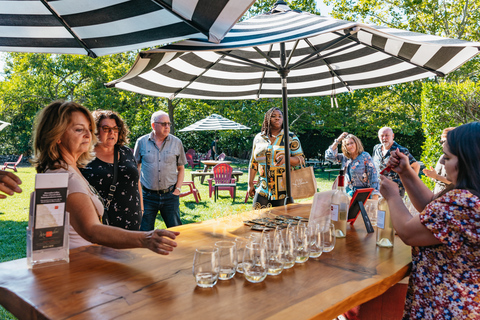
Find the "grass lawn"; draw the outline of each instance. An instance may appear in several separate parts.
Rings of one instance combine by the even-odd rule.
[[[0,242],[2,246],[0,253],[0,262],[23,258],[26,258],[26,229],[28,222],[29,200],[29,196],[33,189],[35,178],[35,170],[31,167],[19,167],[17,174],[23,182],[21,186],[24,192],[0,201]],[[247,164],[237,164],[233,163],[234,170],[243,170],[244,173],[237,184],[237,192],[235,202],[233,203],[228,191],[221,191],[217,202],[208,196],[208,187],[207,178],[202,185],[198,177],[195,180],[195,184],[201,196],[202,200],[197,204],[192,194],[180,199],[181,220],[185,224],[233,215],[239,213],[250,210],[252,205],[252,198],[246,204],[244,201],[248,185]],[[319,191],[325,191],[331,189],[332,184],[337,172],[332,173],[330,182],[328,179],[328,174],[318,169],[315,172]],[[15,319],[12,315],[0,307],[0,319]],[[165,228],[165,224],[158,214],[155,226],[158,228]],[[186,168],[185,181],[191,180],[190,167]],[[307,201],[308,199],[295,201],[298,202]]]

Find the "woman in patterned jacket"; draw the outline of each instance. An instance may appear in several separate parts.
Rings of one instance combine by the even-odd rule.
[[[459,127],[449,132],[443,147],[443,162],[450,185],[438,195],[434,195],[424,184],[409,165],[407,156],[395,151],[388,164],[400,177],[410,197],[411,201],[420,214],[415,216],[411,216],[399,195],[397,184],[382,176],[380,191],[387,200],[392,218],[393,226],[403,242],[412,247],[412,267],[403,319],[480,319],[480,164],[480,122],[473,122]]]
[[[253,208],[259,208],[269,206],[279,206],[284,205],[286,194],[283,179],[283,174],[285,171],[285,150],[283,124],[283,115],[279,108],[273,107],[266,112],[262,126],[261,132],[257,134],[254,139],[248,179],[249,186],[248,193],[253,198]],[[292,167],[304,162],[304,157],[300,142],[296,135],[291,132],[289,133],[290,155],[290,164]],[[255,189],[254,182],[257,171],[260,175],[259,182]]]

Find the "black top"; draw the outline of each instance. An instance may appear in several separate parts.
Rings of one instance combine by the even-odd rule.
[[[103,214],[108,214],[110,225],[131,230],[139,230],[142,217],[139,192],[138,187],[139,175],[136,162],[131,150],[124,146],[119,148],[120,154],[118,165],[117,189],[116,190],[108,211]],[[96,158],[84,168],[80,170],[84,176],[89,182],[98,192],[105,202],[107,198],[110,186],[113,181],[113,163],[108,163]]]

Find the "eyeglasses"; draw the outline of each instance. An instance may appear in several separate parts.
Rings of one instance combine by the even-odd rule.
[[[355,143],[353,142],[349,142],[351,143],[347,143],[344,145],[348,146],[355,145]]]
[[[118,133],[119,131],[119,127],[115,126],[116,127],[103,126],[100,128],[104,131],[102,132],[110,133],[112,130],[114,133]]]
[[[173,124],[170,122],[154,122],[155,124],[159,124],[163,126],[163,127],[167,127],[168,125],[169,127]]]

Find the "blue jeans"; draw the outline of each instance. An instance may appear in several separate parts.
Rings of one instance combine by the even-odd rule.
[[[153,193],[149,191],[143,190],[143,196],[144,212],[141,223],[140,230],[143,231],[147,231],[154,230],[155,226],[155,221],[158,211],[159,211],[167,227],[168,228],[179,225],[182,225],[180,218],[179,201],[179,196],[173,195],[173,191],[163,194]]]

